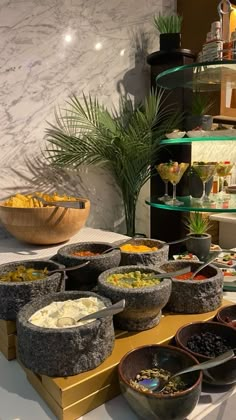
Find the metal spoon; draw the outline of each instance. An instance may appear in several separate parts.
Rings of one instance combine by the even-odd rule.
[[[83,209],[85,209],[85,201],[80,200],[76,201],[69,201],[71,200],[63,201],[48,201],[39,196],[35,195],[33,195],[32,198],[33,200],[37,200],[41,202],[46,206],[51,206],[68,208]]]
[[[177,271],[171,272],[162,273],[153,275],[150,272],[150,276],[145,277],[145,280],[157,280],[165,278],[169,278],[184,274],[185,274],[191,271],[191,267],[189,266],[185,267],[184,268]],[[134,277],[122,277],[118,280],[121,280],[125,282],[130,284],[137,279]]]
[[[163,391],[167,384],[175,377],[188,373],[196,371],[209,369],[215,367],[224,363],[232,359],[235,355],[233,350],[230,350],[208,361],[195,365],[188,367],[190,368],[183,369],[179,371],[172,375],[167,380],[165,379],[159,378],[145,379],[138,382],[139,385],[142,385],[148,389],[148,390],[159,393]]]
[[[57,326],[59,327],[72,326],[77,324],[78,322],[93,319],[97,319],[113,315],[118,313],[124,310],[125,306],[125,299],[123,299],[118,302],[108,307],[90,314],[80,318],[76,320],[74,318],[70,317],[64,317],[58,318],[57,322]]]
[[[216,259],[214,258],[217,258],[221,253],[221,251],[213,251],[213,254],[215,255],[210,254],[207,258],[205,262],[199,267],[198,267],[189,279],[189,280],[193,280],[196,275],[204,268],[208,265]]]
[[[86,261],[88,262],[82,263],[82,264],[71,267],[60,268],[53,270],[49,271],[46,273],[44,273],[48,276],[51,276],[52,274],[57,273],[71,271],[79,269],[86,266],[90,263],[90,261]],[[31,273],[36,276],[37,275],[42,275],[42,272],[35,271]]]

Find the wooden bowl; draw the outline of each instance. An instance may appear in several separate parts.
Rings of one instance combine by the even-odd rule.
[[[89,215],[90,209],[90,201],[86,199],[81,199],[85,204],[85,209],[78,209],[55,207],[22,208],[10,207],[4,205],[2,201],[0,204],[0,221],[9,233],[10,233],[17,239],[31,244],[44,245],[56,244],[61,243],[69,239],[79,231],[84,225]]]

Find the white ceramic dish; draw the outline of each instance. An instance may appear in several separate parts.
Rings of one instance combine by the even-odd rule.
[[[184,131],[174,131],[170,133],[166,133],[165,136],[169,139],[174,139],[183,138],[185,136],[186,132]]]
[[[220,251],[221,249],[221,247],[219,245],[211,244],[210,249],[210,251]]]
[[[236,270],[231,268],[221,268],[222,271],[224,276],[224,285],[223,283],[224,290],[236,291]]]
[[[193,261],[199,261],[198,257],[196,255],[188,253],[189,254],[181,254],[173,255],[173,259],[176,260]]]
[[[207,137],[232,137],[236,136],[236,129],[226,129],[224,130],[217,130],[205,131],[206,134],[207,132]]]
[[[223,252],[214,260],[214,264],[220,267],[221,268],[225,267],[226,268],[236,268],[236,253],[232,251],[232,253],[230,252]]]
[[[186,133],[189,138],[207,137],[207,131],[203,130],[194,130],[190,131],[186,131],[188,132]]]

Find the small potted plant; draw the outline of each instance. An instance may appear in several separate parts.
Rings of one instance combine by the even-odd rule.
[[[160,35],[160,51],[167,51],[175,49],[179,49],[181,45],[181,30],[182,20],[183,20],[182,16],[176,15],[164,16],[160,14],[158,16],[154,16],[154,26],[158,31]]]
[[[206,258],[209,254],[211,242],[211,235],[207,233],[210,227],[209,220],[204,217],[202,213],[198,212],[193,212],[195,213],[190,213],[190,215],[185,223],[185,224],[189,230],[189,234],[187,234],[188,239],[186,242],[186,247],[189,253],[196,255],[200,260]]]
[[[211,130],[213,121],[213,117],[210,115],[208,113],[212,107],[214,103],[212,100],[198,92],[196,92],[193,96],[192,102],[191,115],[187,116],[185,122],[186,127],[186,131],[195,130],[193,129],[206,130]]]

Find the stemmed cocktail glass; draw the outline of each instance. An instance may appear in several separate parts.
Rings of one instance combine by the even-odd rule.
[[[167,168],[165,163],[162,163],[158,165],[157,164],[156,169],[157,171],[165,185],[165,192],[163,196],[162,197],[158,197],[159,200],[166,202],[170,200],[171,200],[171,198],[168,194],[168,184],[169,180],[168,173],[168,168]]]
[[[203,193],[201,198],[200,199],[201,202],[206,203],[213,202],[209,198],[206,193],[206,183],[214,176],[216,169],[216,167],[217,163],[215,162],[203,163],[205,162],[195,162],[191,165],[195,171],[200,178],[203,184]]]
[[[183,205],[183,202],[179,201],[176,197],[176,186],[180,181],[184,173],[190,164],[186,163],[182,163],[174,162],[170,161],[170,162],[161,164],[162,172],[165,173],[165,179],[172,183],[173,187],[173,196],[169,201],[168,199],[168,204],[177,205]]]
[[[221,181],[222,189],[222,197],[227,196],[226,191],[226,187],[224,186],[226,178],[230,173],[234,165],[234,163],[226,162],[218,162],[216,166],[216,170],[218,177],[219,175],[219,180],[223,180]]]

